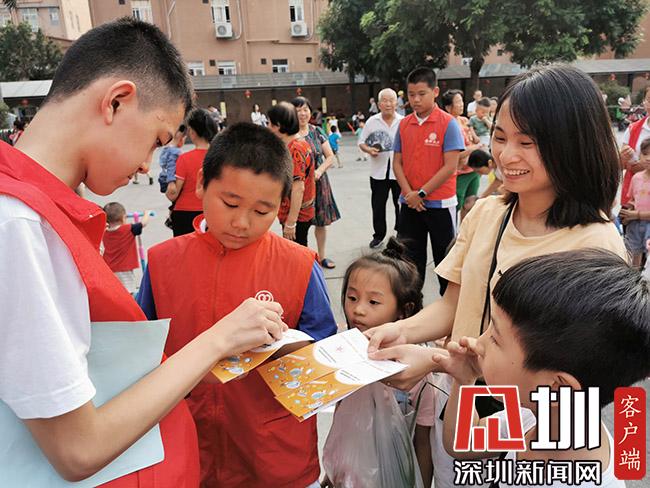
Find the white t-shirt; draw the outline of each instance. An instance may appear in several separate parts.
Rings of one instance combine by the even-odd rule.
[[[642,127],[641,133],[639,136],[636,147],[633,148],[635,153],[635,160],[638,160],[640,151],[640,147],[642,142],[650,137],[650,126],[648,125],[650,122],[650,116]],[[630,135],[630,127],[628,127],[625,132],[621,140],[622,143],[629,145]]]
[[[609,432],[605,428],[608,438],[610,451],[608,467],[601,473],[601,484],[597,485],[592,482],[583,482],[578,485],[570,485],[557,481],[552,482],[551,484],[539,485],[534,486],[540,486],[556,488],[571,488],[578,486],[581,488],[624,488],[625,484],[622,480],[618,480],[614,475],[614,459],[613,440]],[[527,432],[535,426],[536,420],[534,416],[530,410],[523,408],[521,410],[524,433]],[[500,434],[501,438],[508,438],[507,425],[505,418],[505,411],[501,411],[493,415],[493,417],[499,417],[501,430]],[[524,488],[529,485],[511,485],[500,483],[500,488]],[[507,452],[504,459],[516,461],[517,457],[515,452]]]
[[[396,113],[390,127],[383,118],[381,113],[370,117],[366,122],[358,141],[358,145],[364,143],[369,146],[378,148],[381,152],[375,157],[370,157],[370,177],[377,180],[385,180],[389,164],[388,178],[392,180],[396,179],[393,170],[392,164],[394,153],[392,149],[394,141],[402,116]]]
[[[0,268],[4,277],[0,282],[0,309],[2,313],[0,324],[0,400],[6,403],[20,419],[56,417],[78,408],[93,398],[96,391],[88,376],[86,356],[90,345],[90,316],[87,292],[68,248],[49,224],[30,208],[18,200],[8,196],[0,195]]]
[[[467,106],[467,115],[472,114],[476,112],[476,106],[477,102],[475,101],[471,101]]]

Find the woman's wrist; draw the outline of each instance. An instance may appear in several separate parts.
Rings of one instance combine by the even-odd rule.
[[[292,229],[296,228],[297,224],[297,222],[291,223],[290,222],[288,219],[287,221],[285,221],[284,227],[288,229]]]

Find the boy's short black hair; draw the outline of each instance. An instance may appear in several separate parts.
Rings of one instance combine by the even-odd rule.
[[[489,163],[493,160],[491,154],[485,151],[480,149],[476,149],[469,155],[467,163],[469,167],[478,169],[484,167],[489,167]]]
[[[543,370],[560,371],[571,374],[579,381],[582,388],[599,387],[601,407],[613,401],[614,389],[619,386],[628,386],[650,375],[650,283],[644,280],[641,273],[612,252],[595,249],[584,249],[557,253],[526,259],[505,272],[494,288],[493,295],[495,302],[510,318],[526,357],[524,366],[533,371]]]
[[[338,127],[336,125],[332,125],[331,127],[330,125],[330,131],[333,133],[338,132]]]
[[[456,95],[463,97],[463,92],[458,89],[449,89],[444,92],[440,98],[440,102],[442,106],[445,111],[449,106],[453,105],[453,100]]]
[[[417,67],[408,74],[407,79],[407,84],[416,84],[422,82],[426,83],[432,89],[436,87],[437,83],[437,78],[436,74],[434,70],[428,67]]]
[[[490,107],[490,99],[487,97],[483,97],[483,98],[476,102],[477,106],[481,106],[489,109]]]
[[[282,101],[271,107],[267,113],[267,117],[272,124],[278,126],[281,133],[289,135],[295,135],[299,130],[299,124],[295,105],[288,102]]]
[[[208,142],[212,141],[218,130],[216,123],[207,110],[198,108],[194,108],[189,114],[186,121],[188,126],[194,130],[197,135]]]
[[[242,122],[234,124],[218,134],[213,140],[203,162],[203,168],[204,188],[207,188],[210,181],[219,179],[223,168],[228,167],[250,170],[256,174],[267,174],[282,184],[282,198],[288,196],[291,190],[293,165],[289,151],[282,140],[265,127],[248,122]]]
[[[125,77],[136,83],[138,100],[144,110],[181,102],[187,112],[192,105],[192,86],[186,68],[178,51],[161,31],[151,23],[139,21],[130,17],[124,17],[115,21],[101,25],[88,31],[73,43],[64,56],[54,75],[51,87],[45,102],[60,100],[86,88],[95,81],[103,77],[114,76]]]
[[[648,154],[649,151],[650,153],[650,137],[649,139],[645,139],[641,144],[639,149],[641,154]]]
[[[121,222],[123,218],[126,214],[126,210],[124,206],[118,202],[110,202],[103,207],[104,212],[105,212],[108,224],[112,224]]]
[[[498,126],[500,111],[507,100],[510,115],[519,131],[529,136],[535,143],[556,195],[555,200],[547,212],[546,225],[552,228],[562,228],[593,223],[608,222],[620,181],[619,153],[609,117],[599,89],[587,74],[570,65],[551,65],[533,68],[515,77],[502,94],[496,110],[496,121]],[[514,204],[518,197],[516,193],[510,193],[505,196],[506,203]]]

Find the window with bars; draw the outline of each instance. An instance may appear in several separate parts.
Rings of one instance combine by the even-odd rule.
[[[223,23],[230,22],[230,5],[229,0],[212,0],[211,8],[213,23]]]
[[[284,73],[289,72],[289,68],[288,59],[273,59],[272,62],[272,72],[275,73]]]
[[[233,61],[219,61],[218,64],[218,74],[221,75],[236,75],[236,63]]]
[[[0,28],[3,27],[12,22],[11,14],[8,12],[0,12]]]
[[[153,18],[151,4],[150,0],[132,0],[131,5],[132,15],[135,19],[151,23],[153,23]]]
[[[28,23],[30,26],[32,31],[35,32],[39,30],[38,9],[36,8],[25,8],[20,10],[21,16],[22,21]]]
[[[304,21],[304,5],[303,0],[289,0],[289,4],[290,18],[291,22]]]
[[[54,26],[58,26],[60,22],[59,15],[59,9],[55,7],[51,7],[50,6],[49,11],[50,24]]]
[[[204,63],[202,62],[189,62],[187,63],[188,69],[188,71],[191,76],[204,76],[205,74],[205,70]]]

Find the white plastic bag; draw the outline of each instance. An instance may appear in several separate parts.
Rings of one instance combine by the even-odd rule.
[[[343,400],[336,410],[333,424],[325,444],[323,455],[323,465],[328,478],[335,488],[423,488],[423,484],[410,434],[404,417],[398,406],[391,389],[378,382],[364,387]]]

